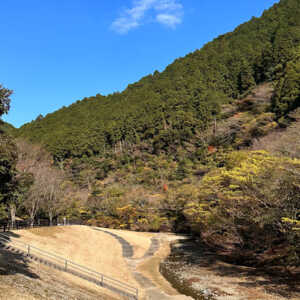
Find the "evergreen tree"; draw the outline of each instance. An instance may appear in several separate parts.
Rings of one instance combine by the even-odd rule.
[[[282,73],[280,73],[276,87],[274,96],[272,102],[273,109],[276,113],[279,118],[283,116],[300,105],[300,48],[296,48],[298,49],[294,52],[292,60],[286,63]]]
[[[15,169],[17,157],[17,152],[16,147],[9,136],[5,133],[3,128],[2,128],[4,124],[0,118],[0,205],[2,208],[2,217],[8,216],[4,213],[6,209],[5,203],[6,205],[12,198],[14,193],[15,187],[15,183],[14,181],[16,173]],[[10,105],[10,96],[13,92],[9,90],[0,85],[0,117],[4,114],[8,112]]]

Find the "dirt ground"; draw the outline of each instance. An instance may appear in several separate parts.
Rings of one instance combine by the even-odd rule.
[[[143,285],[143,282],[138,282],[140,293],[140,299],[145,300],[158,300],[173,299],[184,300],[189,298],[181,294],[173,288],[171,284],[163,277],[159,270],[160,262],[170,254],[170,246],[169,248],[170,241],[177,240],[181,237],[174,234],[162,233],[130,232],[132,231],[108,229],[101,229],[114,234],[115,234],[124,239],[133,247],[134,252],[132,257],[127,259],[128,266],[131,273],[139,274],[151,282],[152,286]],[[157,250],[155,250],[153,254],[147,255],[148,252],[151,247],[151,240],[153,237],[159,241],[159,245]]]
[[[300,300],[300,278],[288,279],[283,276],[267,274],[266,270],[230,264],[223,261],[212,253],[190,242],[186,243],[178,243],[172,246],[172,255],[166,262],[165,268],[170,274],[176,278],[175,282],[183,283],[183,286],[188,287],[197,291],[201,291],[206,295],[210,295],[217,300],[282,300],[286,299],[293,300]]]
[[[180,295],[180,293],[172,287],[172,286],[161,274],[159,270],[160,263],[163,259],[167,258],[170,253],[169,240],[167,239],[163,239],[162,244],[160,248],[155,254],[153,257],[151,257],[140,264],[137,269],[143,274],[147,277],[151,279],[157,287],[158,287],[164,292],[169,295]]]
[[[114,277],[139,289],[142,299],[160,300],[169,299],[192,299],[181,294],[162,276],[159,270],[160,263],[170,255],[170,242],[181,238],[172,234],[164,234],[144,233],[107,229],[96,230],[90,227],[80,226],[68,226],[66,227],[38,228],[13,232],[12,235],[17,239],[71,260],[106,275]],[[223,262],[201,249],[190,247],[188,243],[186,248],[178,247],[184,251],[177,264],[170,264],[171,271],[176,274],[181,281],[209,295],[214,295],[216,300],[300,300],[300,284],[293,284],[278,280],[250,268],[232,265]],[[62,300],[121,299],[118,295],[74,276],[25,259],[22,256],[0,248],[0,299],[25,300],[57,299]],[[122,246],[116,238],[104,231],[112,233],[127,241],[133,249],[133,255],[129,258],[123,257]],[[147,255],[153,243],[153,238],[159,241],[159,246],[153,254]],[[136,274],[149,280],[150,286],[145,286],[137,279]],[[184,245],[184,240],[177,245]]]

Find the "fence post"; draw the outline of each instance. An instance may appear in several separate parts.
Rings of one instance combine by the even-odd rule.
[[[67,260],[65,260],[65,271],[67,271]]]
[[[27,254],[27,256],[30,256],[30,245],[28,245]]]
[[[136,299],[138,299],[138,289],[136,289]]]
[[[101,285],[103,288],[103,280],[104,282],[103,273],[101,276]]]

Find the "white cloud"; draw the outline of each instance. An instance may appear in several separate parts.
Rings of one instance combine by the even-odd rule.
[[[136,28],[142,25],[146,18],[150,16],[156,22],[171,28],[175,28],[179,24],[182,22],[183,14],[183,7],[179,0],[133,0],[132,8],[128,8],[124,10],[120,17],[113,22],[111,26],[113,30],[121,34],[127,33],[132,29]]]
[[[120,17],[114,21],[112,25],[112,29],[121,34],[124,34],[140,25],[138,21],[138,20],[133,19],[129,19],[125,17]]]
[[[161,1],[156,1],[155,8],[156,10],[173,11],[177,11],[177,12],[182,10],[183,8],[182,4],[180,3],[176,0],[159,0]]]
[[[182,22],[182,20],[181,16],[179,16],[168,14],[158,14],[156,18],[158,22],[171,28],[175,28],[176,26]]]

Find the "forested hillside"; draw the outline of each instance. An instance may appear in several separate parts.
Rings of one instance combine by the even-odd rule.
[[[237,99],[256,84],[275,78],[285,65],[292,58],[295,46],[300,42],[299,18],[300,4],[298,0],[284,0],[265,12],[261,18],[254,18],[249,22],[238,27],[235,31],[219,37],[199,50],[175,61],[163,73],[156,72],[131,85],[123,93],[116,93],[105,97],[98,95],[78,101],[69,107],[65,107],[56,112],[25,125],[18,131],[18,136],[27,138],[34,142],[42,143],[54,156],[57,161],[64,160],[71,157],[80,158],[94,156],[104,157],[109,150],[117,148],[122,150],[128,149],[134,144],[145,142],[145,146],[150,153],[169,152],[175,152],[179,145],[187,148],[184,142],[188,142],[206,127],[211,119],[218,116],[221,105]],[[281,110],[286,111],[277,100],[274,109],[280,116]],[[203,146],[200,141],[197,145],[197,150],[203,150]],[[295,106],[290,102],[289,107]]]
[[[1,120],[0,119],[1,124],[1,126],[0,124],[2,130],[6,133],[12,136],[14,136],[16,131],[16,128],[12,125]]]
[[[30,217],[32,222],[37,216],[79,218],[87,223],[102,226],[135,230],[188,232],[197,235],[208,246],[227,255],[234,260],[253,265],[299,267],[300,261],[300,160],[295,147],[285,147],[295,142],[290,137],[290,132],[299,139],[298,131],[291,129],[299,127],[300,82],[300,0],[283,0],[261,15],[240,26],[234,31],[219,37],[199,50],[175,61],[161,73],[156,72],[127,87],[125,91],[107,96],[98,95],[82,100],[23,126],[14,133],[19,147],[18,172],[27,178],[27,184],[22,185],[22,203],[17,213]],[[279,133],[284,136],[275,146],[274,141],[267,139]],[[30,175],[35,179],[30,182]]]

